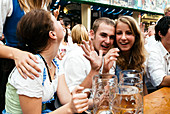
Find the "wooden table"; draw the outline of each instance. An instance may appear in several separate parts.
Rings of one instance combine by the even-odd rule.
[[[169,87],[166,87],[162,88],[152,93],[145,96],[144,97],[144,114],[170,114],[170,87],[168,88]]]

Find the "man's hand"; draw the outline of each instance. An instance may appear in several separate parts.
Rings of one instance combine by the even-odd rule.
[[[91,40],[89,40],[90,48],[88,45],[85,41],[83,41],[84,47],[82,44],[81,46],[85,53],[84,55],[90,62],[92,70],[93,69],[97,71],[99,71],[102,65],[102,59],[103,51],[101,50],[99,50],[99,56],[97,53],[94,49],[93,45]]]

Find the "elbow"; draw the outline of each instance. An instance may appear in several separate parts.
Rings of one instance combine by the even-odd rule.
[[[162,81],[158,87],[158,88],[165,87],[170,87],[170,76],[164,76],[163,80]]]

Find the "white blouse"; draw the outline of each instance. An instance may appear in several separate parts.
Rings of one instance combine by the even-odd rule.
[[[60,67],[59,69],[59,65],[55,63],[57,62],[54,59],[53,62],[56,67],[55,75],[55,79],[50,82],[47,69],[46,70],[45,64],[38,54],[37,57],[39,63],[36,65],[41,69],[41,73],[39,73],[39,77],[35,77],[35,79],[33,80],[28,77],[25,79],[21,76],[15,66],[14,70],[11,73],[8,79],[8,83],[9,83],[17,89],[17,94],[21,95],[25,95],[29,97],[33,97],[40,98],[42,97],[42,101],[47,101],[52,98],[54,94],[57,90],[58,82],[58,76],[62,74],[63,74],[62,70],[58,70],[63,68]]]

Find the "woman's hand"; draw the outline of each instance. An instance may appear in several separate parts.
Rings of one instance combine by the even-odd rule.
[[[14,60],[17,68],[22,77],[26,79],[27,77],[27,76],[31,78],[32,79],[36,78],[33,76],[37,76],[37,77],[39,76],[38,72],[42,72],[41,71],[39,67],[37,67],[36,63],[38,63],[37,60],[36,56],[31,53],[24,51],[18,50],[18,49],[14,51],[12,51],[13,57]]]
[[[88,101],[87,94],[85,93],[80,92],[85,88],[83,87],[77,86],[72,92],[72,99],[70,104],[71,110],[71,112],[76,113],[82,113],[82,112],[87,110],[88,108]]]
[[[118,51],[119,53],[119,49],[117,48],[114,48],[110,49],[104,57],[104,62],[103,73],[108,73],[111,68],[113,67],[114,63],[117,59],[118,55],[119,57]]]
[[[89,40],[90,48],[88,45],[85,41],[83,41],[84,47],[82,44],[81,46],[85,53],[84,56],[90,61],[91,67],[93,70],[99,71],[102,65],[102,59],[103,51],[101,50],[99,50],[99,56],[97,53],[94,49],[93,45],[91,40]]]

